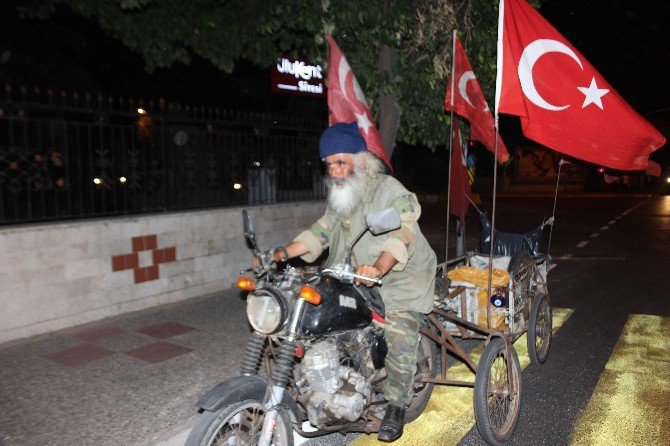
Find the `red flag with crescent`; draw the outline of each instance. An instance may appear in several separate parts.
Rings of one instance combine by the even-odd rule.
[[[454,91],[452,96],[452,79],[448,81],[444,106],[446,110],[452,110],[456,113],[470,122],[470,138],[481,142],[490,151],[494,153],[496,135],[498,142],[498,162],[503,163],[509,159],[509,154],[502,140],[495,130],[493,116],[459,39],[456,36],[454,60],[454,72],[453,87]]]
[[[451,159],[450,201],[450,212],[463,221],[469,207],[469,203],[467,196],[471,196],[471,187],[468,179],[467,166],[467,160],[462,142],[459,125],[459,119],[455,115],[452,125],[453,139]]]
[[[328,91],[327,100],[329,108],[329,124],[357,122],[359,130],[366,142],[368,151],[376,155],[393,171],[388,154],[383,144],[373,119],[365,97],[359,84],[356,79],[346,58],[332,37],[328,34],[327,38],[330,48],[328,78]]]
[[[649,154],[665,144],[666,138],[631,107],[575,48],[531,6],[523,0],[501,0],[499,12],[497,76],[496,87],[496,112],[520,116],[523,133],[528,137],[548,147],[576,158],[620,170],[641,170],[647,167]]]

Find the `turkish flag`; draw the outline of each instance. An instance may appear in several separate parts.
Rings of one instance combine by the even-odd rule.
[[[327,38],[330,48],[328,78],[328,91],[327,100],[330,112],[329,117],[330,124],[357,122],[359,130],[366,142],[368,151],[376,155],[393,171],[387,151],[384,147],[368,106],[367,101],[344,55],[332,37],[328,34]]]
[[[661,168],[660,164],[652,160],[649,160],[648,165],[648,166],[645,172],[647,175],[660,177],[662,169]]]
[[[467,160],[463,146],[460,133],[458,116],[454,116],[452,124],[453,139],[451,159],[450,201],[450,212],[459,218],[463,222],[468,209],[469,203],[467,197],[471,197],[471,187],[468,179],[467,168]]]
[[[503,163],[509,159],[509,154],[502,140],[495,130],[493,116],[489,108],[480,86],[476,78],[458,37],[456,36],[454,60],[454,78],[448,82],[445,100],[445,109],[450,110],[466,119],[470,122],[470,138],[482,142],[488,150],[494,153],[496,135],[498,142],[498,162]],[[452,95],[452,84],[454,91]]]
[[[522,0],[501,0],[499,14],[496,107],[497,112],[521,116],[522,132],[528,137],[550,148],[580,159],[619,170],[641,170],[646,168],[649,154],[665,143],[665,137],[626,103],[623,99],[574,47],[559,33],[531,6]]]

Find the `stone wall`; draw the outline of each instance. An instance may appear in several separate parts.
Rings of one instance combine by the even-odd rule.
[[[0,342],[26,337],[156,305],[172,302],[229,288],[235,283],[240,270],[249,266],[252,254],[245,244],[241,214],[242,207],[207,210],[0,228]],[[248,207],[261,249],[268,249],[286,243],[321,215],[326,205],[322,200]]]

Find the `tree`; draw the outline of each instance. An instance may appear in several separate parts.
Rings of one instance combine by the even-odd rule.
[[[381,135],[391,154],[396,140],[411,144],[422,144],[434,149],[447,141],[449,117],[443,112],[443,98],[450,71],[452,30],[457,27],[474,69],[490,102],[494,90],[498,0],[361,0],[354,2],[343,0],[175,0],[167,2],[155,0],[35,0],[21,12],[46,19],[62,4],[80,15],[97,20],[103,30],[143,57],[147,71],[169,66],[176,62],[189,63],[193,55],[204,57],[225,72],[231,73],[237,61],[244,59],[265,68],[280,54],[300,55],[327,63],[326,33],[331,33],[344,52],[363,89],[380,126]]]

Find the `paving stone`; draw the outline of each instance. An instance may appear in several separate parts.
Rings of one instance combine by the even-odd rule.
[[[173,344],[168,342],[161,341],[143,346],[126,352],[126,354],[143,360],[152,363],[157,363],[191,352],[191,349]]]
[[[112,355],[116,352],[91,344],[88,343],[73,347],[50,354],[43,356],[46,358],[65,366],[73,367],[111,355]]]
[[[194,327],[172,322],[165,322],[159,324],[153,325],[136,330],[138,332],[155,338],[164,339],[195,330]]]

